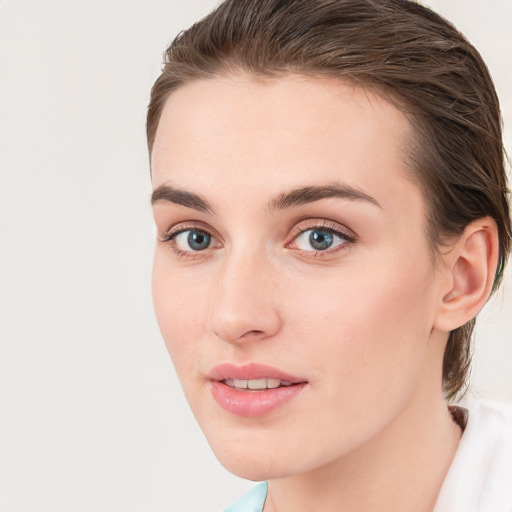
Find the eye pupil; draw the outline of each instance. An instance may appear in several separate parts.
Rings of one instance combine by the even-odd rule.
[[[333,243],[333,237],[332,233],[325,231],[314,230],[310,232],[309,241],[311,246],[317,250],[325,250],[329,248]]]
[[[191,249],[199,251],[206,249],[209,247],[211,240],[211,236],[204,232],[196,231],[190,231],[190,232],[187,238],[187,242]]]

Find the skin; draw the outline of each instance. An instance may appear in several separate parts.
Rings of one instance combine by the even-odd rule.
[[[291,75],[265,82],[243,74],[189,83],[171,94],[163,110],[151,156],[153,189],[166,185],[202,196],[215,211],[203,211],[158,198],[153,206],[158,235],[154,261],[153,292],[157,320],[190,406],[217,457],[227,469],[244,478],[270,481],[265,511],[337,510],[431,511],[460,439],[460,429],[452,422],[441,392],[441,365],[448,331],[474,312],[468,305],[463,314],[452,303],[455,282],[471,289],[463,273],[454,278],[454,270],[462,266],[458,246],[439,264],[433,261],[425,234],[425,204],[420,188],[410,179],[403,149],[411,129],[404,115],[381,97],[337,81]],[[308,383],[299,396],[264,417],[244,418],[226,412],[213,400],[207,373],[215,364],[264,363],[305,379]],[[271,201],[294,188],[345,184],[375,200],[332,197],[288,208],[271,208]],[[338,230],[350,237],[335,237],[336,247],[323,251],[312,249],[304,232],[315,227]],[[183,235],[180,241],[162,241],[168,233],[189,229],[210,233],[214,238],[208,249],[193,252]],[[479,228],[472,242],[488,256],[494,250]]]

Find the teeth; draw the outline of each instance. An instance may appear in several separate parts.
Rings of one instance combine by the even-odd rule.
[[[248,380],[240,379],[227,379],[223,381],[228,386],[240,389],[260,390],[267,389],[273,389],[282,386],[291,386],[293,382],[286,381],[282,381],[278,379],[272,378],[263,378],[259,379],[252,379]]]
[[[267,379],[263,378],[264,379],[252,379],[247,381],[247,387],[254,390],[254,389],[258,390],[259,389],[266,389],[267,387]]]
[[[267,387],[271,389],[279,387],[281,385],[281,381],[278,379],[268,378],[270,379],[266,379],[267,383]]]
[[[233,386],[239,388],[247,388],[248,386],[248,381],[246,380],[242,380],[234,379],[233,382]]]

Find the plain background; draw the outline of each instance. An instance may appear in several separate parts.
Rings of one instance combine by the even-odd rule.
[[[215,0],[71,0],[61,1],[0,0],[0,508],[0,512],[161,512],[217,511],[253,485],[227,473],[213,457],[183,398],[153,316],[150,291],[150,274],[154,235],[148,199],[150,187],[144,129],[145,113],[150,86],[158,75],[163,50],[175,34],[209,11]],[[482,52],[496,81],[508,127],[505,135],[510,143],[512,68],[512,2],[508,0],[433,0],[429,3],[454,22]],[[504,289],[482,313],[477,337],[472,393],[512,401],[512,274],[509,266]]]

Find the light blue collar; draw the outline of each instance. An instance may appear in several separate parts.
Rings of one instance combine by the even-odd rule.
[[[224,512],[262,512],[265,501],[267,496],[268,488],[267,482],[262,482],[257,485],[248,493],[238,500],[231,506],[224,510]]]

